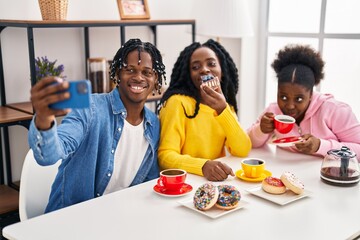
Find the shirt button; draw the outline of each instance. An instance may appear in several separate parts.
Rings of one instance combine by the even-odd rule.
[[[114,149],[113,150],[112,148],[111,153],[114,153]]]
[[[110,177],[111,175],[111,173],[108,173],[107,176]]]
[[[37,139],[39,140],[40,139],[40,135],[37,135]]]
[[[98,192],[97,194],[98,198],[100,195]]]
[[[119,133],[121,130],[120,126],[118,129]]]

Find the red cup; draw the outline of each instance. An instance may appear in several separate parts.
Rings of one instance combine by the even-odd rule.
[[[164,188],[169,191],[179,191],[182,187],[184,185],[187,174],[188,173],[184,170],[180,169],[167,169],[160,172],[160,176],[157,182],[159,186]]]
[[[276,115],[274,119],[274,125],[276,130],[280,133],[285,134],[291,131],[295,123],[295,119],[293,117],[286,115]]]

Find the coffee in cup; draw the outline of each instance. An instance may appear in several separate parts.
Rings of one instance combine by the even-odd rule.
[[[246,158],[241,161],[241,165],[244,175],[249,178],[257,178],[261,177],[265,170],[265,161],[261,159],[257,158]]]
[[[280,133],[285,134],[291,131],[295,123],[295,119],[293,117],[286,115],[276,115],[274,118],[274,126],[276,130]]]
[[[188,173],[184,170],[180,169],[167,169],[160,172],[160,176],[157,182],[159,186],[164,188],[169,191],[179,191],[183,185],[184,185],[187,174]]]

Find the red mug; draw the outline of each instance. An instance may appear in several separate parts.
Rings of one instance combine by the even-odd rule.
[[[295,123],[295,119],[293,117],[286,115],[276,115],[274,118],[274,126],[276,130],[280,133],[285,134],[291,131]]]
[[[158,186],[165,188],[166,190],[173,191],[179,191],[182,187],[184,185],[187,174],[188,173],[184,170],[180,169],[167,169],[160,172],[160,176],[157,182]]]

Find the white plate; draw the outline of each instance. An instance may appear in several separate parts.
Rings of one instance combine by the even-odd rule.
[[[202,211],[195,208],[193,201],[193,198],[189,198],[181,201],[178,201],[180,204],[188,208],[213,219],[215,219],[225,215],[229,213],[233,212],[242,208],[249,203],[241,199],[239,202],[238,206],[236,208],[229,210],[223,210],[219,209],[215,206],[214,206],[210,209],[206,211]]]
[[[308,196],[312,193],[306,189],[302,194],[298,195],[287,189],[285,193],[283,194],[275,195],[277,194],[271,194],[264,191],[261,186],[259,186],[249,189],[245,190],[252,194],[270,201],[280,205],[285,205]]]
[[[277,139],[272,140],[271,143],[277,146],[284,147],[288,147],[292,146],[296,143],[303,141],[303,138],[298,136],[294,136],[292,137],[288,137]]]

